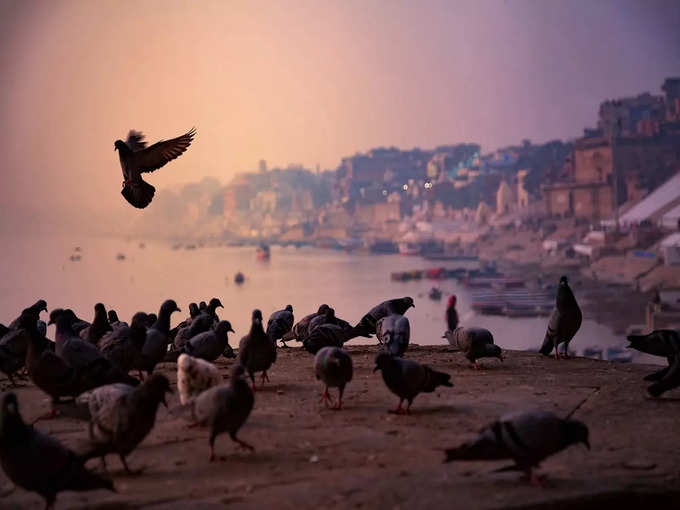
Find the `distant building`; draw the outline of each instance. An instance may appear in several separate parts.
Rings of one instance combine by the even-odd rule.
[[[629,136],[650,133],[654,134],[654,130],[658,130],[658,124],[665,120],[666,107],[663,96],[655,96],[648,93],[644,93],[634,97],[629,97],[606,101],[601,103],[599,111],[598,128],[602,130],[604,137],[608,137],[617,132],[620,136]]]
[[[503,215],[509,213],[514,209],[515,197],[511,187],[506,180],[502,180],[499,185],[496,195],[496,213],[499,215]]]
[[[530,198],[528,192],[525,187],[525,181],[528,174],[528,170],[519,170],[517,173],[517,204],[520,209],[524,209],[528,207]]]

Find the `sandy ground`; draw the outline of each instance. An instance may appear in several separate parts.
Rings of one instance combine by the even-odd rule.
[[[623,365],[580,358],[556,361],[536,354],[510,351],[504,364],[484,359],[485,370],[471,371],[462,355],[444,347],[412,347],[408,356],[451,374],[455,386],[416,398],[411,416],[396,416],[385,412],[398,401],[372,371],[375,347],[350,347],[356,373],[346,392],[345,409],[337,413],[318,404],[321,386],[314,378],[311,355],[298,349],[279,350],[279,359],[270,374],[271,383],[256,395],[255,409],[239,436],[257,447],[255,454],[239,450],[226,435],[219,437],[215,446],[220,462],[208,463],[209,450],[206,430],[187,427],[186,422],[172,417],[161,407],[155,429],[128,459],[132,468],[146,467],[141,476],[126,476],[118,459],[110,455],[108,463],[118,494],[103,491],[60,494],[56,508],[186,508],[190,503],[193,510],[221,508],[470,508],[601,508],[601,504],[660,504],[680,499],[680,389],[655,400],[646,397],[642,377],[655,368],[638,365]],[[470,438],[480,427],[504,412],[538,407],[564,415],[579,405],[575,417],[589,425],[592,451],[576,445],[543,463],[541,473],[548,475],[549,488],[538,489],[520,481],[517,473],[493,473],[503,462],[442,464],[444,449]],[[16,488],[0,473],[0,487],[2,508],[42,509],[41,497]],[[36,426],[72,445],[86,436],[87,423],[60,418]],[[24,418],[29,420],[48,410],[48,399],[30,384],[16,390]],[[175,366],[165,363],[159,369],[175,381]],[[232,361],[222,360],[217,363],[226,377]],[[89,465],[99,470],[99,462],[93,459]],[[168,403],[178,405],[176,392]]]

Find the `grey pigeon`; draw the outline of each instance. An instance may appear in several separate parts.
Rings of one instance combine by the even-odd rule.
[[[319,315],[324,314],[329,307],[327,304],[322,304],[315,313],[310,314],[304,317],[292,327],[291,331],[285,334],[281,341],[295,340],[302,342],[307,336],[309,325],[312,319]]]
[[[208,313],[202,313],[193,319],[189,325],[179,330],[173,340],[173,348],[178,351],[182,349],[187,341],[191,338],[197,335],[210,330],[213,324],[213,317]]]
[[[101,489],[115,490],[111,481],[87,470],[82,459],[56,439],[42,432],[30,425],[25,424],[20,413],[16,396],[12,393],[5,393],[1,395],[0,422],[0,463],[5,473],[14,484],[28,491],[37,493],[46,501],[46,510],[52,509],[58,493],[64,491],[85,491]]]
[[[141,354],[146,338],[146,328],[147,314],[143,312],[138,312],[133,316],[130,326],[124,325],[116,326],[113,330],[102,337],[98,345],[100,352],[123,372],[127,373],[140,363]]]
[[[544,355],[549,355],[554,347],[555,353],[555,358],[558,359],[558,345],[565,342],[564,357],[568,357],[568,345],[580,328],[582,320],[582,314],[571,289],[568,284],[568,280],[566,276],[561,276],[556,298],[556,306],[551,314],[544,340],[539,352]]]
[[[589,449],[588,428],[580,421],[560,418],[549,412],[541,411],[532,411],[528,412],[518,412],[507,414],[482,429],[476,439],[453,449],[447,449],[445,462],[459,461],[512,459],[516,464],[499,470],[499,471],[518,470],[524,471],[533,484],[541,485],[540,479],[531,472],[541,461],[573,444],[582,443]]]
[[[107,313],[109,323],[112,329],[123,326],[127,326],[129,325],[125,322],[120,320],[118,316],[116,311],[112,309],[110,309]]]
[[[247,371],[253,386],[253,391],[255,391],[254,373],[258,372],[262,372],[262,386],[267,379],[268,381],[267,371],[276,360],[276,345],[265,332],[262,325],[263,320],[261,311],[256,309],[252,314],[252,319],[251,328],[248,334],[242,338],[239,344],[239,361]]]
[[[86,321],[79,318],[71,311],[71,312],[75,318],[72,323],[71,327],[75,333],[79,335],[82,330],[90,326],[90,323]],[[49,315],[49,320],[48,325],[52,324],[56,324],[58,317],[66,311],[60,308],[56,308],[51,311]]]
[[[45,300],[40,299],[32,305],[24,309],[20,315],[9,324],[8,329],[11,330],[18,329],[21,316],[24,312],[29,312],[33,314],[38,321],[41,310],[47,312],[47,304]]]
[[[408,318],[402,315],[396,314],[391,314],[378,320],[376,327],[376,336],[378,339],[392,355],[400,357],[405,353],[408,347],[410,339],[410,324]]]
[[[356,328],[366,334],[376,333],[376,326],[378,320],[389,315],[394,314],[404,315],[410,307],[415,307],[414,300],[410,297],[398,298],[382,302],[371,309],[360,321],[357,325]]]
[[[383,379],[388,389],[400,398],[398,407],[391,412],[398,414],[410,414],[410,408],[414,398],[421,392],[432,392],[439,386],[445,386],[452,387],[453,385],[450,381],[450,375],[445,373],[436,371],[427,365],[423,365],[411,360],[394,357],[386,352],[379,352],[375,360],[376,365],[373,371],[381,370]],[[408,403],[407,408],[403,409],[402,404],[405,399]]]
[[[294,323],[293,305],[288,304],[284,309],[272,313],[268,321],[266,331],[267,335],[275,342],[280,339],[282,341],[283,347],[287,347],[284,338],[284,336],[292,330]]]
[[[463,352],[468,360],[472,363],[475,369],[480,369],[477,360],[484,357],[496,357],[503,362],[502,352],[500,347],[494,344],[494,338],[489,330],[482,328],[469,328],[459,327],[452,331],[447,331],[444,336],[452,346]]]
[[[114,150],[118,150],[120,163],[124,177],[122,194],[129,203],[137,208],[144,208],[151,202],[155,192],[155,188],[142,179],[141,173],[153,172],[179,156],[189,147],[195,134],[195,129],[192,129],[185,134],[167,141],[160,141],[148,147],[141,132],[131,130],[126,141],[116,140],[114,144]]]
[[[303,348],[312,354],[316,354],[320,349],[327,346],[342,347],[344,343],[360,335],[361,332],[355,327],[345,328],[335,324],[322,324],[314,329],[303,341]]]
[[[230,383],[226,385],[215,386],[201,393],[186,405],[191,411],[191,416],[196,423],[210,428],[210,462],[215,460],[214,446],[215,438],[223,432],[227,432],[232,440],[248,450],[255,451],[251,445],[237,438],[237,433],[248,417],[254,405],[254,396],[245,378],[246,368],[237,363],[232,370]]]
[[[177,311],[181,311],[174,300],[170,299],[162,303],[159,311],[158,318],[154,324],[147,330],[146,337],[139,362],[135,368],[146,371],[150,375],[153,371],[156,365],[164,359],[170,339],[169,335],[171,314]]]
[[[144,439],[152,429],[155,423],[158,406],[162,403],[167,406],[164,394],[171,393],[169,381],[163,374],[153,374],[136,388],[113,385],[104,386],[96,389],[89,395],[90,426],[89,430],[91,446],[86,458],[101,457],[103,462],[105,455],[112,453],[118,454],[125,470],[129,474],[134,474],[127,465],[126,458]]]
[[[234,332],[229,321],[224,320],[219,322],[215,330],[206,331],[191,338],[184,345],[183,351],[191,356],[209,361],[214,361],[222,354],[228,346],[228,332]]]
[[[666,391],[673,389],[680,386],[680,335],[677,331],[671,330],[656,330],[647,335],[631,335],[627,337],[630,343],[628,347],[652,355],[665,357],[668,362],[668,366],[645,377],[644,380],[649,381],[656,381],[648,387],[648,391],[652,396],[657,397]]]
[[[332,400],[328,391],[328,387],[337,387],[339,390],[338,403],[333,405],[333,409],[339,410],[342,406],[342,398],[346,384],[351,381],[353,374],[353,368],[351,356],[346,350],[336,347],[324,347],[316,354],[314,362],[316,378],[324,383],[324,389],[321,400],[327,406]]]
[[[311,335],[316,328],[323,325],[330,324],[338,326],[343,329],[352,329],[352,326],[348,322],[336,317],[334,308],[327,307],[323,313],[320,313],[310,321],[307,330],[307,336]],[[355,336],[360,336],[358,332]]]

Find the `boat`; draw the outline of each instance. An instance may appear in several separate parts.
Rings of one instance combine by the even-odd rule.
[[[443,279],[447,277],[447,271],[445,268],[441,267],[442,268],[432,268],[425,270],[425,274],[428,279]]]
[[[432,287],[429,292],[428,297],[433,300],[437,300],[435,301],[441,300],[442,295],[442,291],[440,289],[436,287]]]
[[[244,283],[245,277],[243,273],[239,271],[240,272],[237,272],[234,278],[234,282],[239,285],[243,283]]]
[[[408,242],[399,242],[398,245],[398,250],[401,255],[405,255],[410,256],[419,255],[421,251],[421,247],[418,243]]]
[[[256,258],[259,260],[269,260],[270,256],[270,249],[268,245],[266,244],[260,244],[256,250]]]
[[[343,249],[347,251],[351,251],[359,248],[363,245],[363,241],[358,238],[342,238],[337,240],[337,244]]]
[[[389,240],[376,240],[369,245],[369,250],[374,253],[387,254],[397,253],[398,249],[397,245],[393,242]]]
[[[117,253],[116,259],[121,261],[126,259],[126,258],[125,254],[121,253],[119,253],[118,255]]]

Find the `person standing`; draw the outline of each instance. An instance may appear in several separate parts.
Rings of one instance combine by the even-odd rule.
[[[452,331],[456,329],[458,326],[459,321],[458,316],[456,309],[456,305],[457,299],[456,295],[451,295],[449,298],[446,311],[446,317],[448,330]]]

